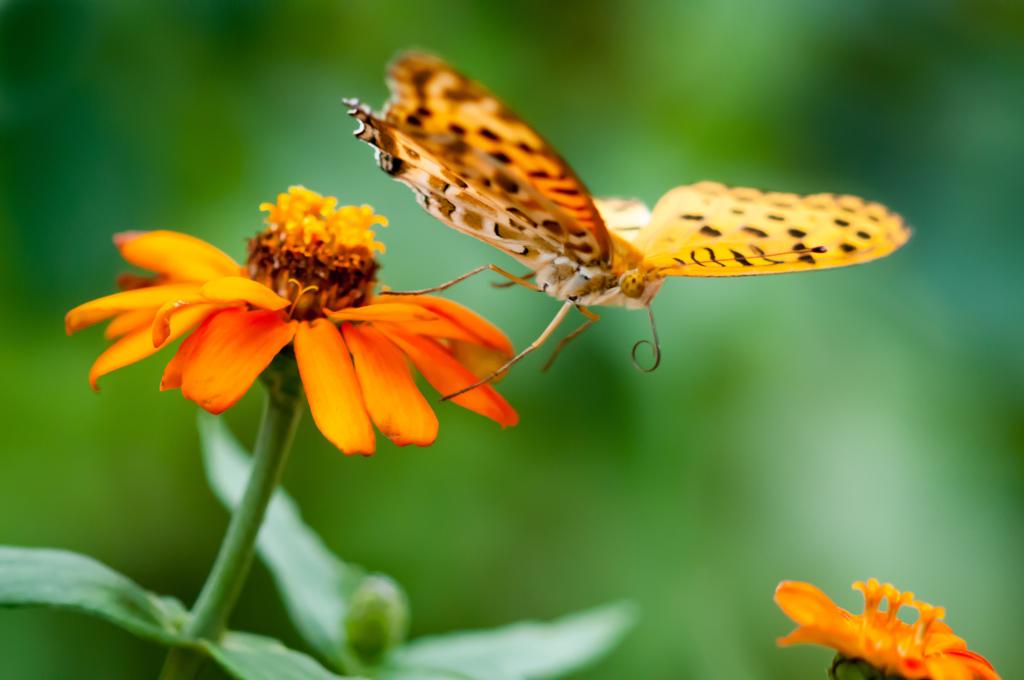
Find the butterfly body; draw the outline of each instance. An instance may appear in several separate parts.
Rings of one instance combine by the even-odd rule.
[[[355,100],[345,100],[360,126],[355,135],[375,148],[378,166],[413,189],[423,209],[453,228],[495,246],[530,269],[535,285],[491,265],[483,266],[565,302],[562,310],[531,350],[544,340],[573,304],[593,321],[597,320],[586,306],[614,305],[646,309],[669,276],[722,277],[808,271],[860,263],[885,256],[904,244],[911,234],[901,218],[884,207],[852,196],[821,194],[806,196],[729,187],[711,181],[678,187],[665,194],[651,211],[638,200],[594,199],[573,170],[542,137],[498,98],[436,57],[410,52],[399,57],[389,68],[390,99],[381,115]]]

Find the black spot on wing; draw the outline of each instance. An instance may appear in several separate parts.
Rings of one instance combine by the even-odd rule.
[[[749,262],[743,254],[731,248],[730,251],[733,255],[735,259],[739,263],[744,266],[753,266],[751,262]]]
[[[379,165],[389,176],[396,177],[403,173],[405,163],[402,160],[391,155],[383,152],[379,155],[378,163]]]
[[[705,247],[704,249],[708,254],[710,261],[720,266],[725,267],[726,265],[716,260],[714,251],[710,248]]]

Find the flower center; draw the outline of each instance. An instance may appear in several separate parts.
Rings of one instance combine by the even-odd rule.
[[[369,206],[335,208],[336,200],[299,187],[290,187],[288,194],[279,194],[277,204],[263,203],[260,208],[268,211],[267,229],[249,241],[247,265],[249,277],[292,301],[291,318],[307,320],[323,316],[325,310],[335,311],[364,304],[373,292],[378,264],[374,255],[375,251],[384,251],[384,246],[374,240],[375,234],[369,228],[375,224],[386,225],[386,219],[374,214]]]

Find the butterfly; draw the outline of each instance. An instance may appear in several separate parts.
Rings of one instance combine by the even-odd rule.
[[[667,277],[723,277],[807,271],[857,264],[886,256],[907,242],[911,233],[901,217],[881,205],[852,196],[826,193],[805,196],[732,187],[709,181],[673,188],[650,210],[638,199],[594,199],[571,167],[534,129],[491,93],[435,56],[406,52],[391,64],[388,75],[391,97],[380,115],[355,99],[343,100],[360,124],[354,135],[375,148],[377,164],[388,174],[412,188],[422,208],[453,228],[497,247],[530,269],[530,273],[520,278],[490,263],[435,288],[391,294],[418,294],[441,290],[489,268],[518,284],[565,301],[557,315],[535,342],[468,390],[494,378],[544,342],[575,306],[588,320],[560,342],[552,358],[572,339],[599,319],[588,306],[617,305],[649,311],[655,341],[635,344],[632,358],[641,344],[651,344],[657,366],[661,355],[650,304]]]

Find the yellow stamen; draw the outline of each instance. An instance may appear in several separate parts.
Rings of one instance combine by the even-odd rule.
[[[388,225],[385,217],[374,215],[371,206],[346,206],[336,210],[336,198],[326,197],[299,186],[290,188],[288,193],[279,194],[277,203],[262,203],[260,209],[270,212],[267,220],[270,231],[280,231],[286,242],[294,245],[315,246],[333,251],[343,248],[364,247],[371,251],[385,251],[384,245],[374,240],[375,233],[369,229],[373,224]]]
[[[943,619],[945,615],[945,611],[943,607],[934,607],[926,603],[920,602],[914,602],[910,604],[918,609],[920,614],[918,621],[913,624],[911,629],[915,631],[914,640],[914,647],[923,650],[927,643],[928,638],[930,634],[930,629],[934,621]]]
[[[886,626],[891,628],[894,623],[898,621],[897,614],[901,607],[911,605],[913,601],[913,593],[908,591],[902,593],[887,584],[891,591],[886,593],[887,607],[887,615]]]

